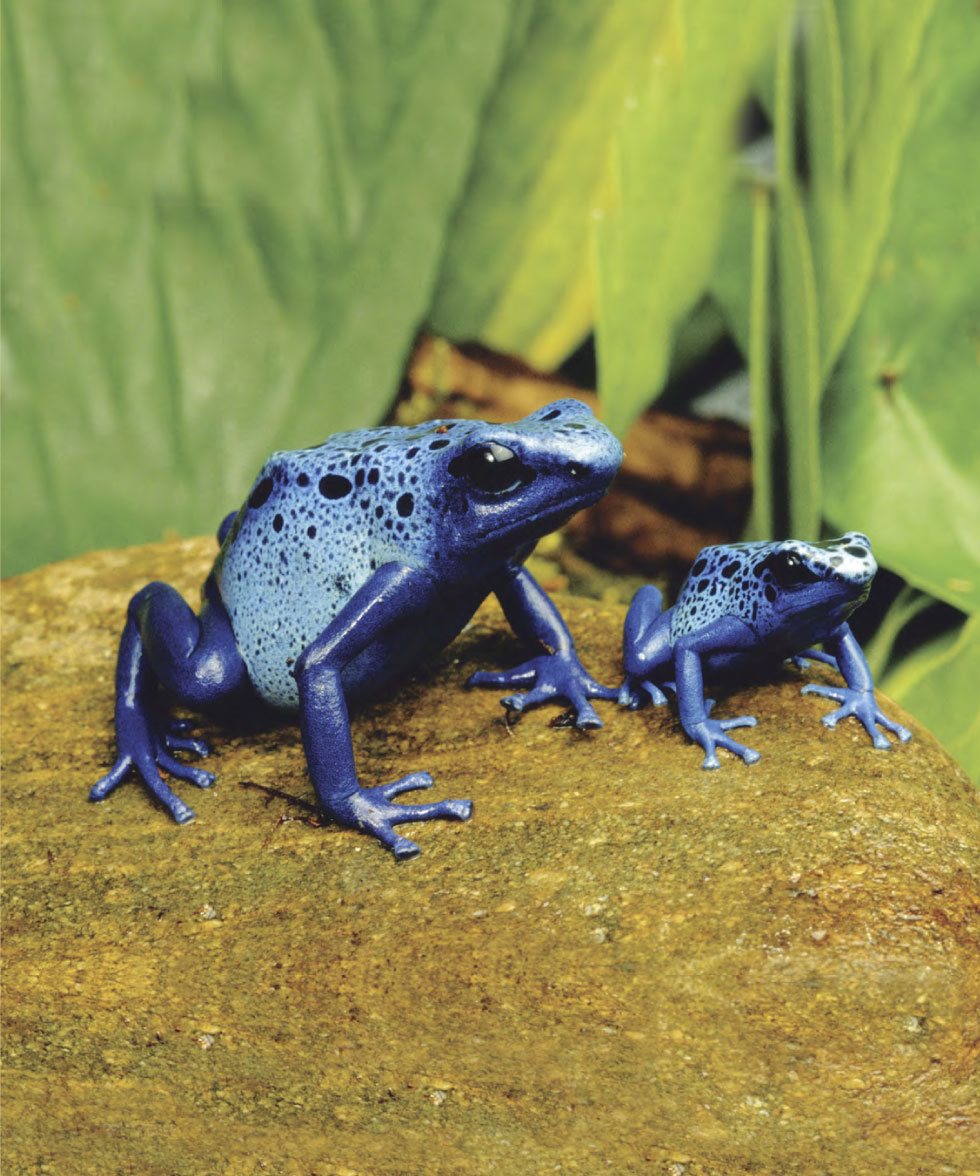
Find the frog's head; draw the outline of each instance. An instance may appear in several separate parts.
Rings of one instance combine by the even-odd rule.
[[[819,628],[828,630],[842,623],[867,597],[877,568],[868,537],[858,532],[849,532],[839,538],[818,543],[789,540],[765,545],[753,569],[759,588],[760,620],[767,619],[770,627],[791,626],[805,629],[819,622]]]
[[[447,444],[440,454],[442,468],[433,483],[441,517],[438,528],[443,550],[463,555],[489,555],[493,559],[521,550],[562,524],[577,511],[598,501],[606,492],[623,459],[621,444],[584,403],[566,399],[554,402],[516,422],[502,425],[474,422],[446,434]]]

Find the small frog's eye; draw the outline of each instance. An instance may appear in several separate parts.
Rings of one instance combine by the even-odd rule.
[[[793,551],[784,551],[777,553],[770,557],[767,563],[769,569],[777,583],[784,588],[800,587],[807,584],[815,583],[819,578]]]
[[[465,479],[472,487],[489,494],[503,494],[513,491],[533,478],[533,472],[526,467],[511,449],[494,442],[474,446],[449,463],[449,471],[453,476]]]

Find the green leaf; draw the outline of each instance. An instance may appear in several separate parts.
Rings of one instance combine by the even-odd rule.
[[[794,21],[787,19],[777,54],[775,96],[777,231],[777,268],[780,305],[780,351],[782,362],[781,416],[784,428],[787,470],[786,487],[788,509],[783,525],[790,536],[816,536],[820,521],[819,411],[820,397],[820,344],[816,284],[809,231],[795,168],[795,86]]]
[[[74,4],[34,0],[27,4],[4,3],[4,370],[3,553],[7,572],[87,548],[207,529],[241,500],[260,461],[272,448],[313,443],[335,429],[370,423],[385,411],[432,293],[448,222],[470,163],[480,116],[498,70],[509,31],[511,0],[461,6],[452,0],[402,0],[397,4],[292,0],[271,6],[259,0]]]
[[[915,119],[923,84],[920,56],[923,35],[935,0],[911,0],[899,6],[814,0],[802,6],[808,182],[807,207],[813,246],[821,330],[821,371],[824,376],[832,370],[865,298],[890,217],[903,151]]]
[[[609,182],[610,142],[627,109],[644,89],[667,4],[664,0],[581,0],[572,4],[559,0],[540,0],[520,37],[515,38],[482,126],[471,177],[454,221],[429,320],[434,331],[457,340],[477,339],[504,352],[515,352],[539,367],[550,369],[566,357],[590,330],[594,313],[589,254],[591,216]]]
[[[936,8],[923,51],[918,85],[922,96],[918,121],[908,141],[894,197],[891,225],[857,326],[824,400],[825,513],[837,529],[860,529],[872,536],[879,561],[899,572],[909,582],[970,614],[980,608],[980,447],[977,443],[977,343],[980,327],[976,258],[980,249],[980,163],[976,149],[976,112],[980,107],[980,18],[973,7],[946,3]]]
[[[926,644],[907,657],[881,684],[881,688],[905,707],[930,729],[958,761],[973,781],[980,784],[980,710],[977,706],[977,684],[980,680],[980,616],[973,616],[957,629]]]
[[[770,363],[770,252],[772,192],[760,184],[753,190],[752,275],[748,353],[751,408],[750,430],[752,459],[752,507],[748,530],[751,538],[759,540],[775,535],[775,509],[773,485],[771,390]]]
[[[668,368],[671,339],[680,321],[705,290],[712,266],[734,172],[734,120],[747,91],[752,68],[769,47],[784,5],[780,0],[754,0],[735,6],[720,0],[691,0],[671,8],[672,21],[658,54],[649,87],[628,112],[614,144],[613,188],[602,218],[596,225],[596,330],[603,401],[609,425],[621,433],[660,390]]]

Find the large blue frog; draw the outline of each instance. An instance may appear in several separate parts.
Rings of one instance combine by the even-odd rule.
[[[801,665],[807,657],[830,664],[843,675],[845,686],[806,685],[802,692],[826,696],[842,705],[821,721],[832,728],[841,719],[853,715],[864,725],[876,749],[891,746],[881,726],[905,742],[912,736],[907,729],[887,718],[876,704],[871,671],[846,619],[866,599],[877,568],[867,536],[852,531],[838,539],[816,544],[795,540],[712,546],[701,550],[673,607],[662,612],[660,592],[650,584],[641,588],[631,602],[623,634],[625,677],[619,702],[635,710],[648,700],[660,705],[666,702],[663,685],[676,691],[682,729],[705,751],[704,768],[719,768],[719,746],[753,764],[760,754],[728,736],[728,730],[757,724],[752,715],[719,720],[709,717],[713,703],[704,697],[704,676],[748,672],[792,658]],[[807,648],[823,642],[827,652]]]
[[[266,462],[241,510],[225,519],[217,535],[221,546],[197,616],[172,586],[151,582],[131,600],[116,667],[116,758],[113,768],[91,789],[90,798],[101,802],[132,770],[179,824],[195,815],[165,782],[163,773],[205,788],[215,776],[176,758],[175,752],[207,755],[207,745],[186,735],[186,724],[170,722],[153,701],[159,686],[183,706],[201,710],[258,699],[276,709],[297,710],[309,769],[322,812],[337,823],[370,832],[400,859],[418,854],[418,846],[395,830],[400,823],[439,818],[465,820],[472,814],[469,800],[443,800],[428,804],[393,804],[399,794],[432,786],[431,776],[417,770],[390,784],[364,788],[355,771],[347,704],[377,692],[452,641],[488,594],[495,593],[514,631],[536,649],[536,656],[512,671],[475,673],[469,683],[530,691],[504,700],[514,710],[561,698],[572,706],[579,728],[602,726],[590,700],[616,698],[616,690],[599,685],[582,667],[567,626],[523,563],[538,539],[604,495],[623,458],[620,444],[582,403],[562,399],[509,426],[451,420],[340,433],[315,448],[276,453]]]

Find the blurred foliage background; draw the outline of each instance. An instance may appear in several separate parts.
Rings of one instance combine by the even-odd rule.
[[[3,557],[5,574],[87,549],[208,530],[240,500],[265,454],[386,417],[419,331],[478,343],[548,372],[593,353],[603,414],[620,433],[656,399],[686,411],[683,370],[727,347],[741,375],[754,454],[751,537],[866,530],[889,576],[867,652],[883,686],[933,728],[976,778],[980,773],[980,415],[978,409],[980,15],[969,0],[577,0],[233,0],[3,0]]]

